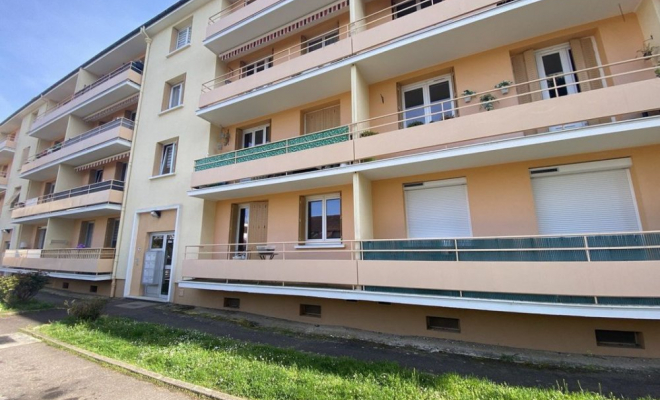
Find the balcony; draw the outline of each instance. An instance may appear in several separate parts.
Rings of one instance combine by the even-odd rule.
[[[35,249],[7,250],[2,261],[3,269],[26,270],[33,270],[44,271],[57,274],[73,274],[80,279],[93,280],[100,278],[110,279],[115,256],[115,249],[109,248],[90,248],[88,249],[51,249],[45,250]]]
[[[143,65],[139,62],[131,62],[104,76],[85,88],[77,92],[70,98],[47,110],[34,121],[29,136],[47,140],[57,140],[58,133],[65,130],[67,122],[65,118],[69,115],[84,117],[110,106],[128,97],[139,93],[141,82]]]
[[[24,223],[33,224],[42,223],[53,217],[77,219],[110,215],[115,215],[120,212],[123,199],[124,181],[109,180],[43,196],[27,200],[25,203],[20,203],[12,211],[11,217],[14,223]]]
[[[43,151],[27,159],[25,164],[21,168],[20,178],[41,181],[53,179],[57,176],[58,166],[62,164],[77,167],[91,162],[122,153],[130,150],[134,126],[133,121],[122,118],[105,124],[87,132],[58,144]]]
[[[607,81],[610,86],[572,95],[519,104],[519,98],[547,94],[550,89],[543,89],[541,79],[509,86],[507,95],[498,100],[480,101],[485,96],[503,96],[498,89],[454,98],[434,107],[423,106],[354,123],[347,128],[298,137],[251,148],[212,156],[196,161],[193,175],[191,196],[217,200],[253,194],[248,186],[255,186],[256,182],[244,183],[243,179],[262,180],[266,186],[269,178],[277,178],[281,188],[271,188],[271,192],[309,188],[310,184],[325,186],[350,183],[352,172],[373,170],[371,179],[418,174],[539,158],[591,152],[660,143],[660,131],[646,127],[635,128],[611,125],[611,121],[641,121],[651,111],[660,109],[660,80],[655,77],[653,70],[638,58],[573,72],[580,75],[591,70],[622,71],[563,85],[559,84],[560,76],[553,77],[555,90],[596,81]],[[309,139],[310,145],[292,154],[290,141]],[[324,169],[315,175],[301,173]],[[625,71],[628,65],[642,68]],[[262,187],[260,194],[270,193]],[[344,164],[344,168],[333,168]]]
[[[638,1],[586,0],[577,4],[570,0],[558,0],[554,2],[523,0],[505,3],[492,0],[453,0],[439,3],[410,15],[392,20],[392,7],[388,7],[373,14],[339,28],[341,32],[346,32],[343,46],[349,54],[334,50],[342,57],[320,56],[325,48],[314,53],[319,57],[318,62],[302,61],[316,56],[297,56],[300,46],[294,46],[274,56],[281,58],[281,64],[248,77],[236,72],[233,76],[221,76],[203,85],[197,115],[215,125],[226,126],[274,113],[336,95],[350,90],[350,71],[352,65],[357,65],[368,84],[379,82],[416,71],[561,30],[635,11]],[[502,26],[516,26],[519,28],[501,30]],[[441,49],[444,51],[428,51],[428,49]],[[519,21],[527,21],[521,27]],[[479,36],[478,42],[471,39]]]
[[[609,313],[618,307],[656,307],[655,314],[660,310],[660,293],[655,283],[660,277],[660,232],[641,232],[635,233],[585,235],[432,239],[410,239],[355,241],[343,241],[345,249],[300,250],[294,242],[263,243],[238,250],[236,244],[188,246],[179,287],[202,288],[276,294],[292,294],[299,289],[305,296],[467,308],[567,315]]]
[[[298,19],[322,7],[333,3],[333,0],[306,0],[302,1],[290,0],[258,0],[251,2],[243,0],[236,0],[228,7],[210,17],[204,45],[216,54],[220,54],[253,39],[260,37],[281,26]],[[259,23],[253,23],[258,19]]]
[[[14,136],[10,136],[3,140],[0,144],[0,164],[6,164],[10,162],[13,158],[15,153],[16,144]]]

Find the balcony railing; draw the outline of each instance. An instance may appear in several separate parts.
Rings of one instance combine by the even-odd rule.
[[[550,262],[558,263],[573,262],[607,262],[660,260],[660,231],[592,234],[588,235],[480,237],[410,239],[343,240],[334,242],[327,242],[328,248],[318,245],[306,249],[303,242],[234,243],[227,244],[191,245],[186,247],[185,259],[220,260],[224,259],[241,260],[353,260],[376,261],[426,261],[449,262]]]
[[[419,5],[415,4],[401,8],[401,4],[390,6],[345,25],[340,26],[271,55],[255,61],[277,65],[306,54],[309,43],[322,38],[331,33],[337,32],[338,40],[350,39],[357,34],[387,20],[391,19],[393,15],[415,9]],[[228,72],[202,84],[201,92],[206,93],[218,88],[252,75],[246,75],[249,65]],[[519,0],[505,1],[500,0],[496,1],[485,0],[479,5],[461,13],[449,15],[446,19],[435,21],[436,25],[456,22],[507,3]],[[217,18],[211,17],[210,24],[221,18],[224,11],[232,12],[243,7],[244,1],[239,1],[217,14]],[[301,74],[305,71],[296,71],[289,75],[268,83],[273,84]],[[352,51],[347,56],[354,56],[356,51]],[[210,104],[202,104],[201,107],[205,107]],[[407,34],[414,33],[414,31],[405,33]],[[255,88],[249,88],[249,92]],[[317,68],[318,64],[312,67]],[[386,39],[385,43],[390,43]]]
[[[84,133],[80,135],[50,147],[28,158],[23,164],[27,164],[63,149],[112,129],[119,127],[123,127],[129,129],[134,129],[134,121],[124,118],[119,118]]]
[[[7,250],[7,256],[18,258],[30,258],[53,259],[86,260],[115,259],[115,249],[111,248],[70,248],[68,249],[38,249],[16,250]]]
[[[428,104],[356,122],[343,127],[296,137],[249,148],[211,156],[195,161],[196,172],[254,160],[328,145],[349,140],[354,148],[354,158],[349,162],[362,162],[375,156],[383,156],[403,151],[416,150],[403,145],[395,145],[391,152],[364,155],[363,146],[357,147],[362,138],[406,129],[405,135],[414,135],[417,130],[412,128],[419,125],[427,125],[431,123],[438,127],[438,132],[442,132],[442,122],[457,118],[465,118],[495,110],[518,106],[521,98],[543,97],[553,91],[557,93],[563,88],[573,87],[577,93],[581,85],[597,82],[599,87],[617,86],[616,81],[620,79],[625,86],[630,81],[640,81],[654,79],[655,66],[614,73],[604,73],[612,69],[619,69],[633,63],[639,63],[657,56],[650,56],[621,61],[511,85],[505,88],[508,93],[501,99],[497,99],[503,89],[496,88],[466,96],[455,97],[432,104]],[[469,140],[492,141],[503,135],[514,133],[521,130],[511,124],[511,131],[493,133],[473,131],[470,137],[457,137],[453,140],[442,136],[435,136],[435,142],[429,145],[442,145]],[[617,114],[600,115],[596,117],[584,117],[578,120],[562,120],[560,115],[549,125],[540,124],[531,128],[521,129],[549,129],[556,130],[569,129],[572,125],[589,119],[605,117],[616,117],[633,111],[623,111]],[[588,76],[589,71],[597,71],[600,77],[587,79],[575,80],[575,82],[561,83],[562,78],[569,76]],[[550,81],[553,86],[542,87]],[[634,110],[642,113],[649,109]],[[591,90],[604,90],[592,86]],[[304,139],[306,146],[299,145]],[[582,95],[578,93],[566,97]]]
[[[48,109],[43,113],[35,118],[35,122],[40,120],[61,107],[69,103],[75,99],[99,86],[114,77],[126,71],[131,70],[141,74],[144,66],[142,62],[133,61],[124,65],[109,73],[103,76],[91,84],[76,92],[72,96]]]
[[[12,210],[51,202],[90,194],[100,192],[111,190],[120,191],[124,191],[124,181],[114,180],[102,181],[104,182],[95,183],[60,192],[45,195],[35,198],[29,199],[24,203],[18,203]]]

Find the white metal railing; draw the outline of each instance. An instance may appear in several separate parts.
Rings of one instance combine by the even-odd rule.
[[[6,256],[18,258],[60,259],[93,259],[97,260],[102,259],[115,259],[115,249],[111,248],[69,248],[67,249],[32,249],[6,250]]]
[[[39,115],[35,118],[35,122],[36,122],[77,98],[116,76],[128,70],[132,70],[141,74],[143,69],[143,62],[132,61],[123,65],[111,72],[103,76],[91,84],[76,92],[73,95],[49,108],[43,113]]]
[[[429,117],[436,123],[459,117],[461,112],[468,110],[482,109],[489,102],[494,108],[505,108],[519,105],[518,100],[522,97],[533,99],[534,95],[541,96],[548,93],[570,87],[578,88],[582,85],[597,82],[604,88],[615,83],[612,79],[637,75],[638,80],[654,79],[653,71],[658,67],[653,66],[615,73],[604,73],[612,68],[651,59],[656,55],[625,60],[569,72],[546,78],[541,78],[511,85],[506,88],[510,91],[502,100],[507,100],[509,104],[501,104],[499,99],[495,95],[501,92],[502,88],[494,88],[467,96],[463,95],[444,100],[433,104],[428,104],[355,122],[348,125],[349,129],[348,136],[349,140],[358,140],[362,137],[408,128],[410,124],[414,122],[422,124],[420,120]],[[250,148],[250,156],[256,158],[265,157],[279,149],[288,147],[288,141],[305,136],[296,136],[291,138]],[[591,71],[598,71],[599,77],[560,84],[558,79],[587,73]],[[194,161],[196,168],[213,163],[212,159],[229,153],[223,153]],[[347,136],[346,131],[332,136],[312,140],[308,143],[328,141],[334,137]],[[239,153],[245,149],[233,151],[233,157],[226,158],[235,160],[241,157]],[[553,88],[543,88],[543,82],[553,81]],[[406,113],[422,110],[422,114],[406,117]],[[425,112],[435,106],[441,106],[439,111]],[[493,100],[481,101],[482,96],[493,96]],[[527,92],[518,92],[520,87],[528,88]],[[562,124],[576,123],[580,121],[570,121]],[[313,135],[321,132],[316,132],[308,135]],[[503,132],[497,136],[507,133]],[[474,102],[470,101],[474,97]],[[600,90],[595,88],[591,90]]]
[[[309,42],[317,40],[335,31],[339,31],[339,37],[338,41],[348,38],[361,31],[370,28],[370,26],[386,19],[390,19],[397,13],[407,11],[417,7],[416,3],[413,5],[397,9],[401,4],[390,6],[352,22],[338,27],[323,33],[312,38],[251,63],[259,62],[282,63],[306,53],[305,52]],[[202,84],[202,94],[207,92],[251,75],[246,75],[246,69],[249,65],[233,70],[224,74]],[[481,7],[459,14],[438,22],[437,24],[453,22],[493,8],[503,3],[502,0],[497,0]],[[231,9],[236,4],[244,2],[242,0],[225,9]],[[289,78],[285,76],[282,80]],[[273,80],[270,84],[277,82]]]
[[[576,262],[617,261],[639,261],[660,260],[660,231],[642,231],[637,232],[549,235],[470,237],[398,239],[342,240],[320,242],[316,241],[301,241],[188,245],[185,249],[185,259],[214,260],[302,260],[371,260],[476,262],[481,261]]]
[[[109,180],[79,187],[64,191],[45,195],[27,200],[23,203],[19,202],[11,209],[13,210],[36,205],[50,202],[74,197],[86,195],[93,193],[111,190],[124,191],[124,182],[116,180]]]
[[[130,129],[134,129],[134,121],[124,118],[118,118],[114,120],[77,136],[50,147],[26,159],[24,164],[27,164],[63,149],[67,147],[85,140],[107,131],[121,126]]]

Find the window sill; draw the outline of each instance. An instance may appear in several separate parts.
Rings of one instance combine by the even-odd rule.
[[[190,47],[191,47],[191,43],[189,43],[179,48],[172,51],[166,55],[166,58],[168,58]]]
[[[321,243],[315,244],[317,243],[311,243],[309,244],[301,245],[297,245],[293,248],[296,249],[342,249],[346,246],[342,243],[326,243],[328,244]]]
[[[170,177],[176,175],[176,172],[174,172],[172,173],[160,175],[151,176],[149,179],[150,180],[156,180],[158,179]]]
[[[179,105],[162,111],[158,114],[159,116],[162,115],[169,113],[169,112],[177,110],[182,108],[185,106],[182,104]]]

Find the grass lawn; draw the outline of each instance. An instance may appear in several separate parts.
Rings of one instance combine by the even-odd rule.
[[[175,329],[160,325],[140,322],[122,318],[104,317],[96,322],[88,323],[60,322],[40,327],[42,332],[60,340],[99,354],[121,360],[164,375],[249,399],[297,399],[301,400],[322,399],[414,399],[473,400],[477,399],[584,400],[609,399],[609,397],[588,393],[568,393],[558,390],[546,390],[515,387],[493,383],[486,380],[447,375],[436,376],[402,368],[393,363],[370,363],[347,358],[336,358],[221,338],[194,331]]]
[[[40,301],[33,299],[26,302],[9,305],[1,301],[0,302],[0,316],[4,315],[8,315],[25,312],[43,310],[53,308],[53,305],[50,303]]]

